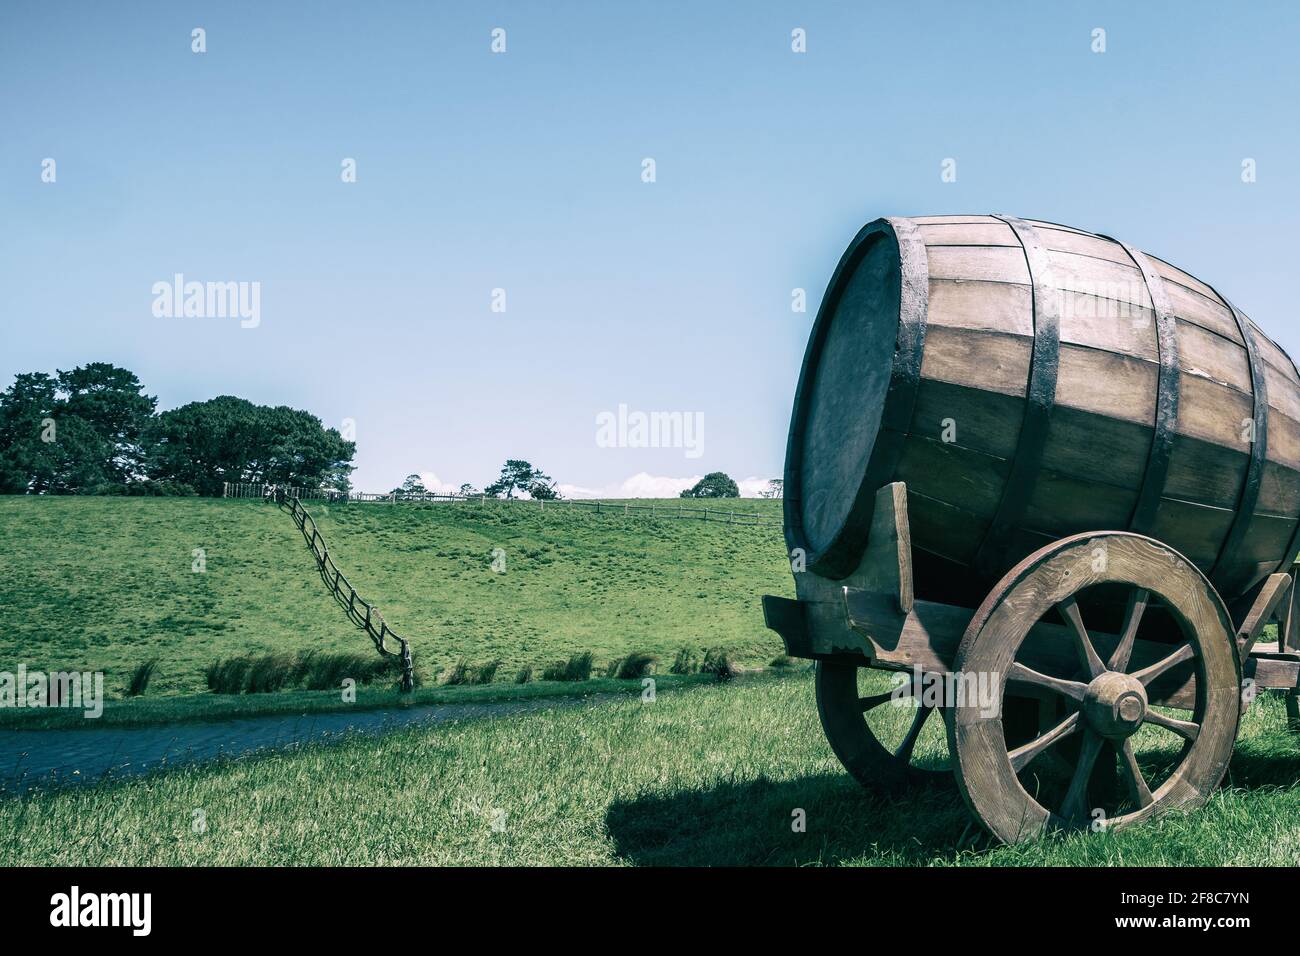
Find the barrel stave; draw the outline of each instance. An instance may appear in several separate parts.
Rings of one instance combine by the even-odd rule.
[[[1060,224],[1026,220],[1016,227],[988,215],[911,218],[912,232],[921,242],[928,292],[921,316],[924,339],[909,421],[880,431],[894,463],[892,477],[907,482],[915,546],[985,577],[1051,540],[1080,531],[1131,528],[1153,456],[1158,395],[1176,384],[1177,409],[1168,447],[1168,465],[1145,530],[1181,551],[1215,577],[1228,598],[1236,596],[1287,558],[1300,513],[1300,374],[1285,352],[1227,305],[1210,285],[1156,257],[1144,256],[1113,240]],[[1013,466],[1020,448],[1035,346],[1035,281],[1059,314],[1055,393],[1042,446],[1029,467]],[[1255,466],[1258,494],[1236,532],[1241,541],[1227,548],[1252,466],[1255,375],[1266,390],[1264,458]],[[997,539],[995,568],[973,569],[982,547]],[[1024,233],[1041,249],[1036,276],[1019,238]],[[992,536],[997,516],[1013,515],[1015,527]],[[1030,476],[1024,488],[1007,488],[1016,468]],[[1254,374],[1241,329],[1249,331],[1257,358]],[[1161,378],[1161,349],[1175,350],[1167,371]],[[1147,280],[1158,284],[1159,308]],[[787,474],[787,492],[800,493]]]

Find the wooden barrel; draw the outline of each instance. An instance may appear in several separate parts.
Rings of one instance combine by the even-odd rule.
[[[1226,601],[1238,597],[1295,556],[1300,525],[1300,375],[1291,359],[1232,304],[1203,281],[1115,239],[1052,223],[1000,215],[876,219],[857,234],[833,274],[809,340],[794,403],[785,468],[785,527],[789,549],[801,549],[809,570],[837,579],[854,571],[865,544],[876,489],[893,480],[907,482],[913,548],[933,559],[929,584],[936,597],[993,580],[1030,551],[1065,535],[1092,530],[1130,530],[1156,537],[1184,554],[1208,574]]]

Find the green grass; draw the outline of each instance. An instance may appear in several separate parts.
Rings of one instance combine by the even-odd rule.
[[[406,708],[439,704],[468,704],[559,697],[581,697],[614,694],[640,694],[642,686],[639,680],[598,678],[583,683],[539,681],[518,685],[508,681],[482,685],[424,686],[406,695],[390,687],[357,685],[355,702],[344,702],[339,691],[288,690],[265,694],[218,695],[207,693],[130,699],[107,702],[102,715],[92,721],[85,718],[82,709],[0,709],[0,730],[93,729],[174,725],[179,723],[281,715]],[[660,675],[655,678],[660,688],[675,688],[713,681],[712,675],[695,674],[690,676]]]
[[[575,653],[593,652],[597,671],[632,652],[646,652],[670,662],[680,646],[724,646],[741,665],[763,664],[781,649],[779,640],[763,626],[760,595],[794,593],[778,525],[746,526],[489,502],[485,505],[358,504],[342,507],[308,504],[340,565],[358,589],[414,647],[418,667],[431,674],[462,659],[477,667],[499,659],[498,681],[507,681],[525,665],[541,671]],[[109,697],[122,697],[137,665],[159,659],[145,698],[203,691],[203,668],[221,657],[311,650],[369,652],[369,642],[332,601],[290,516],[257,501],[64,497],[0,497],[0,605],[6,609],[6,627],[0,634],[0,668],[103,670]],[[725,508],[779,515],[779,501],[725,501]],[[190,569],[196,547],[206,551],[206,571]],[[493,572],[493,550],[505,551],[505,574]]]
[[[1244,721],[1227,784],[1202,809],[1115,833],[1056,836],[1018,847],[994,847],[974,829],[957,794],[935,788],[892,800],[870,797],[848,779],[831,754],[819,727],[806,671],[786,676],[662,691],[653,704],[632,699],[584,707],[402,730],[377,738],[356,737],[282,753],[0,801],[0,864],[106,865],[611,864],[1087,865],[1296,865],[1300,860],[1300,737],[1285,732],[1279,700],[1259,699]],[[792,812],[806,811],[807,831],[792,832]],[[921,743],[937,761],[941,739]],[[196,833],[197,811],[207,827]]]

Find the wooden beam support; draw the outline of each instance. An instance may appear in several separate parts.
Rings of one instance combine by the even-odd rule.
[[[1240,655],[1243,660],[1249,656],[1265,625],[1290,593],[1292,584],[1292,577],[1286,573],[1273,573],[1265,582],[1236,634]]]

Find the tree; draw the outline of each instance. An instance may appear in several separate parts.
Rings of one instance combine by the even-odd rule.
[[[760,497],[772,499],[772,498],[779,499],[783,497],[783,479],[772,479],[769,480],[767,489],[759,493]]]
[[[427,490],[418,474],[413,473],[407,476],[402,485],[392,490],[394,494],[408,494],[417,495],[427,494]]]
[[[547,482],[540,480],[534,480],[528,487],[529,496],[536,500],[559,500],[562,496],[558,489],[556,482],[552,481]]]
[[[739,497],[739,489],[734,480],[724,473],[720,472],[714,472],[706,475],[690,489],[684,490],[679,494],[681,498],[734,498]]]
[[[107,363],[93,363],[51,376],[41,372],[17,374],[13,385],[0,396],[0,493],[75,493],[88,491],[100,485],[142,479],[143,450],[140,445],[156,404],[155,398],[143,394],[135,374]]]
[[[558,497],[552,486],[554,480],[526,461],[510,459],[506,461],[497,480],[484,488],[484,493],[490,496],[511,499],[516,491],[526,491],[531,494],[533,488],[539,486],[545,488],[551,498]]]
[[[472,484],[468,483],[463,483],[458,489],[457,494],[463,497],[474,497],[483,494],[479,490],[474,488]]]
[[[60,412],[83,420],[108,447],[109,457],[102,463],[111,480],[123,481],[142,477],[144,454],[142,439],[156,408],[156,398],[143,393],[142,385],[134,373],[109,363],[97,362],[58,372],[58,387],[63,396]]]
[[[19,373],[10,387],[0,395],[0,494],[25,493],[31,489],[36,473],[50,469],[54,451],[49,448],[52,424],[57,436],[57,422],[54,417],[57,400],[57,381],[45,373]]]
[[[256,482],[347,491],[356,443],[344,440],[336,429],[327,429],[315,415],[283,406],[260,406],[234,396],[221,396],[207,401],[191,403],[158,415],[147,437],[149,474],[155,479],[188,483],[202,494],[219,494],[223,482]]]

